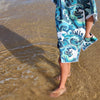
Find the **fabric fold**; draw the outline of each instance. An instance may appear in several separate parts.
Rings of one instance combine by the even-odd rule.
[[[87,19],[91,17],[92,15],[94,20],[93,22],[93,26],[98,19],[97,9],[95,0],[83,0],[83,4],[85,13],[85,18]]]
[[[57,4],[57,0],[50,0],[56,5]]]
[[[93,44],[98,40],[96,36],[94,34],[91,38],[87,38],[85,37],[83,41],[82,50],[84,51]],[[89,34],[92,35],[92,33]]]

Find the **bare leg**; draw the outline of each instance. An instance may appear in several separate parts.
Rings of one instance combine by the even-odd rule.
[[[61,72],[60,72],[60,74],[55,77],[55,79],[60,81],[61,79]],[[61,71],[61,62],[60,58],[59,56],[58,63],[59,61],[60,70]],[[69,74],[68,72],[68,77],[70,77],[71,73],[70,71],[71,67],[70,65]]]
[[[89,17],[86,21],[86,32],[85,37],[90,38],[91,37],[90,34],[89,34],[92,28],[93,24],[93,16]]]
[[[60,62],[59,62],[61,70],[61,82],[60,80],[59,88],[65,88],[66,80],[67,82],[68,75],[70,72],[71,67],[71,63],[61,63],[61,61],[59,57]]]
[[[65,90],[66,86],[65,86],[69,72],[70,72],[70,69],[71,63],[61,63],[60,61],[61,73],[61,78],[60,82],[59,87],[50,94],[50,96],[55,97],[56,97],[60,96],[60,92],[63,91],[62,94],[64,92],[63,89]]]
[[[61,61],[60,56],[58,60],[60,67],[60,69],[62,68],[61,63]],[[71,71],[70,73],[71,67],[71,62],[70,65],[68,72],[69,70],[69,74],[67,75],[70,75]],[[61,71],[62,70],[60,70],[60,71]]]

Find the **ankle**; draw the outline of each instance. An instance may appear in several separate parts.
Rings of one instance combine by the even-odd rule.
[[[59,89],[64,88],[66,88],[66,86],[59,86]]]

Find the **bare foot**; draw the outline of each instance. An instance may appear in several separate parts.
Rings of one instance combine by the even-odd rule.
[[[57,97],[61,96],[65,91],[66,93],[66,87],[64,88],[59,88],[51,92],[50,95],[52,97]]]

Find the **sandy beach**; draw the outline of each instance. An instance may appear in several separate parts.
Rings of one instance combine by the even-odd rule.
[[[51,100],[53,99],[49,95],[50,92],[58,87],[59,84],[60,83],[53,78],[60,73],[60,68],[58,63],[59,51],[57,48],[57,38],[55,22],[55,5],[49,0],[0,0],[0,100]],[[99,77],[100,71],[100,17],[99,17],[98,16],[98,20],[96,23],[93,27],[91,31],[98,39],[99,40],[92,45],[85,51],[81,51],[79,59],[79,62],[73,63],[71,65],[71,77],[67,80],[66,84],[67,90],[63,95],[58,98],[54,99],[60,100],[100,100],[100,75]],[[100,16],[100,1],[96,0],[97,4],[98,14]]]

